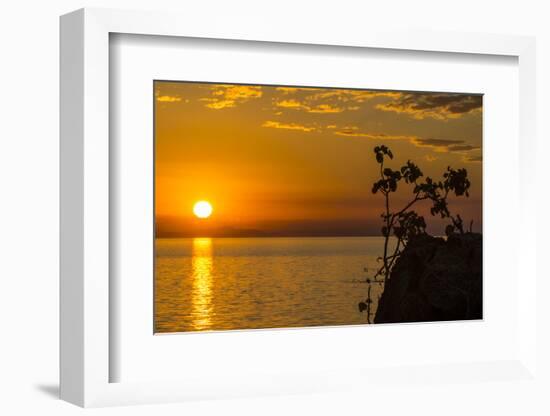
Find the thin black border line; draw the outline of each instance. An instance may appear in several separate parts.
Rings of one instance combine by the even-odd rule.
[[[152,160],[153,166],[153,176],[152,180],[153,198],[153,239],[152,243],[153,247],[153,308],[153,335],[157,334],[157,297],[156,289],[157,277],[157,250],[156,246],[157,234],[156,200],[156,180],[157,176],[156,167],[156,140],[157,110],[156,87],[157,81],[153,78],[152,87],[153,113],[153,121],[152,125],[153,129],[152,136],[152,150],[153,156]]]
[[[157,79],[153,79],[153,84],[158,83],[169,83],[192,84],[222,85],[239,86],[273,87],[272,88],[282,87],[285,88],[320,89],[337,90],[346,91],[346,90],[355,91],[391,92],[425,94],[446,94],[461,95],[482,96],[486,93],[455,92],[443,91],[406,90],[404,89],[392,89],[372,88],[350,87],[314,86],[316,85],[300,85],[280,84],[256,83],[213,81],[198,81]]]

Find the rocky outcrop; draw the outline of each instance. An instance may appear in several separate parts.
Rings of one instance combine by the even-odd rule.
[[[479,233],[451,234],[447,240],[426,235],[421,235],[410,241],[396,262],[380,299],[374,321],[376,323],[385,323],[482,319],[482,237]]]

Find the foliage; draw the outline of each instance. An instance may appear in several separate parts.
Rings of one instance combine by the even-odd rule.
[[[470,182],[468,178],[466,169],[455,170],[448,166],[442,176],[442,180],[436,181],[429,177],[425,177],[420,168],[410,160],[398,170],[394,170],[386,166],[386,162],[393,159],[393,153],[387,146],[381,145],[374,148],[375,157],[379,167],[379,179],[374,182],[372,189],[372,194],[380,194],[384,197],[385,209],[381,216],[383,221],[381,232],[384,237],[384,248],[383,255],[379,260],[383,263],[372,279],[366,279],[369,285],[368,298],[358,305],[360,312],[366,311],[370,320],[370,307],[372,303],[370,292],[372,283],[385,284],[390,276],[391,269],[410,240],[419,235],[426,233],[426,220],[411,208],[421,201],[426,201],[431,204],[430,211],[431,215],[450,220],[445,230],[447,235],[457,232],[464,233],[463,219],[458,215],[454,215],[449,211],[448,200],[449,195],[469,197]],[[399,184],[408,185],[412,190],[412,199],[399,210],[391,210],[390,201],[391,194],[397,192]],[[396,239],[396,245],[392,253],[389,252],[389,242],[392,237]]]

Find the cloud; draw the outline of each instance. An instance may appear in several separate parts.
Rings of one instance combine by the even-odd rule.
[[[288,100],[284,100],[276,102],[275,104],[277,107],[288,108],[298,108],[302,107],[302,104],[295,100],[292,99]]]
[[[333,89],[294,87],[277,87],[276,91],[281,92],[284,98],[279,95],[279,100],[274,100],[276,106],[314,113],[338,113],[346,111],[359,111],[362,103],[377,98],[387,98],[374,106],[379,110],[405,114],[417,119],[433,118],[439,120],[446,120],[461,117],[468,114],[481,112],[482,104],[482,96],[470,94],[442,93],[407,93],[392,91],[384,91],[345,89]]]
[[[466,155],[461,159],[465,162],[470,163],[481,163],[482,161],[482,155],[474,156],[470,156]]]
[[[464,140],[448,139],[426,138],[414,138],[413,143],[419,147],[430,147],[434,149],[434,151],[441,153],[446,152],[450,152],[454,153],[465,154],[471,151],[478,150],[482,147],[469,144]]]
[[[478,146],[474,146],[466,144],[464,145],[458,145],[450,146],[449,149],[450,151],[459,152],[465,152],[473,150],[477,150],[481,148]]]
[[[159,102],[170,102],[168,103],[178,102],[182,101],[182,98],[178,96],[160,95],[156,97],[156,100]]]
[[[346,126],[338,129],[333,133],[336,135],[350,137],[361,137],[374,140],[401,140],[409,142],[417,147],[426,147],[431,148],[436,152],[442,153],[449,152],[464,154],[467,152],[480,149],[480,147],[467,144],[465,140],[453,139],[423,138],[411,135],[390,135],[379,133],[363,132],[356,126]],[[328,125],[326,129],[336,129],[335,125]],[[434,158],[428,161],[436,160],[434,156],[429,156]]]
[[[309,108],[308,112],[311,113],[339,113],[344,111],[344,108],[335,107],[328,104],[320,104],[315,107]]]
[[[439,93],[408,93],[390,102],[378,104],[376,108],[383,111],[389,111],[406,114],[417,119],[424,119],[428,117],[440,120],[444,120],[462,117],[463,115],[481,111],[482,105],[482,96],[478,95]]]
[[[295,123],[283,123],[276,121],[267,121],[262,124],[262,127],[274,128],[279,129],[297,130],[299,131],[308,132],[317,131],[316,127],[308,126],[303,125]]]
[[[464,144],[464,140],[439,139],[429,138],[421,138],[415,137],[411,142],[418,147],[428,147],[433,148],[437,152],[447,152],[454,146],[460,145]]]
[[[344,128],[335,132],[334,134],[339,136],[352,137],[360,137],[375,140],[404,140],[412,142],[416,139],[418,139],[414,136],[398,135],[392,135],[382,134],[363,132],[359,131],[356,127],[347,127],[349,128]]]
[[[380,91],[360,90],[338,89],[304,88],[298,87],[277,87],[276,91],[282,92],[283,97],[274,100],[275,106],[313,113],[325,114],[334,113],[340,113],[346,111],[356,111],[360,109],[359,104],[377,97],[389,97],[397,99],[401,96],[401,93],[390,91]]]
[[[339,113],[344,111],[344,108],[333,106],[329,104],[321,104],[313,106],[308,105],[293,99],[288,100],[283,100],[275,102],[276,107],[278,107],[305,111],[309,113]]]
[[[204,99],[200,99],[200,101],[204,101],[210,103],[205,105],[207,107],[213,109],[219,109],[230,108],[235,107],[236,103],[234,100],[220,100],[212,98],[202,98]]]
[[[207,102],[206,107],[213,109],[222,109],[235,107],[237,104],[241,104],[250,100],[262,97],[262,87],[258,86],[232,85],[215,85],[211,87],[211,97],[201,98],[200,101]]]
[[[379,97],[388,97],[396,99],[402,96],[402,93],[393,91],[358,90],[352,89],[328,89],[318,93],[313,94],[308,97],[309,100],[319,100],[334,99],[338,101],[356,103],[361,103]]]
[[[433,146],[437,147],[442,146],[448,147],[450,146],[459,144],[465,142],[462,140],[455,140],[441,139],[426,138],[422,139],[417,139],[419,145],[424,146]]]
[[[317,91],[321,90],[320,88],[316,88],[312,87],[311,88],[305,87],[275,87],[276,91],[282,92],[284,94],[290,94],[295,93],[299,91],[305,91],[309,92],[313,91]]]
[[[430,155],[426,155],[425,158],[428,162],[432,162],[438,159],[437,157]]]

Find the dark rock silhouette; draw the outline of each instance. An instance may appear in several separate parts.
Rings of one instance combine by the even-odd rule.
[[[391,270],[391,274],[380,299],[374,320],[375,323],[388,323],[482,319],[482,235],[474,233],[450,234],[447,239],[433,237],[427,234],[421,234],[411,239]]]

